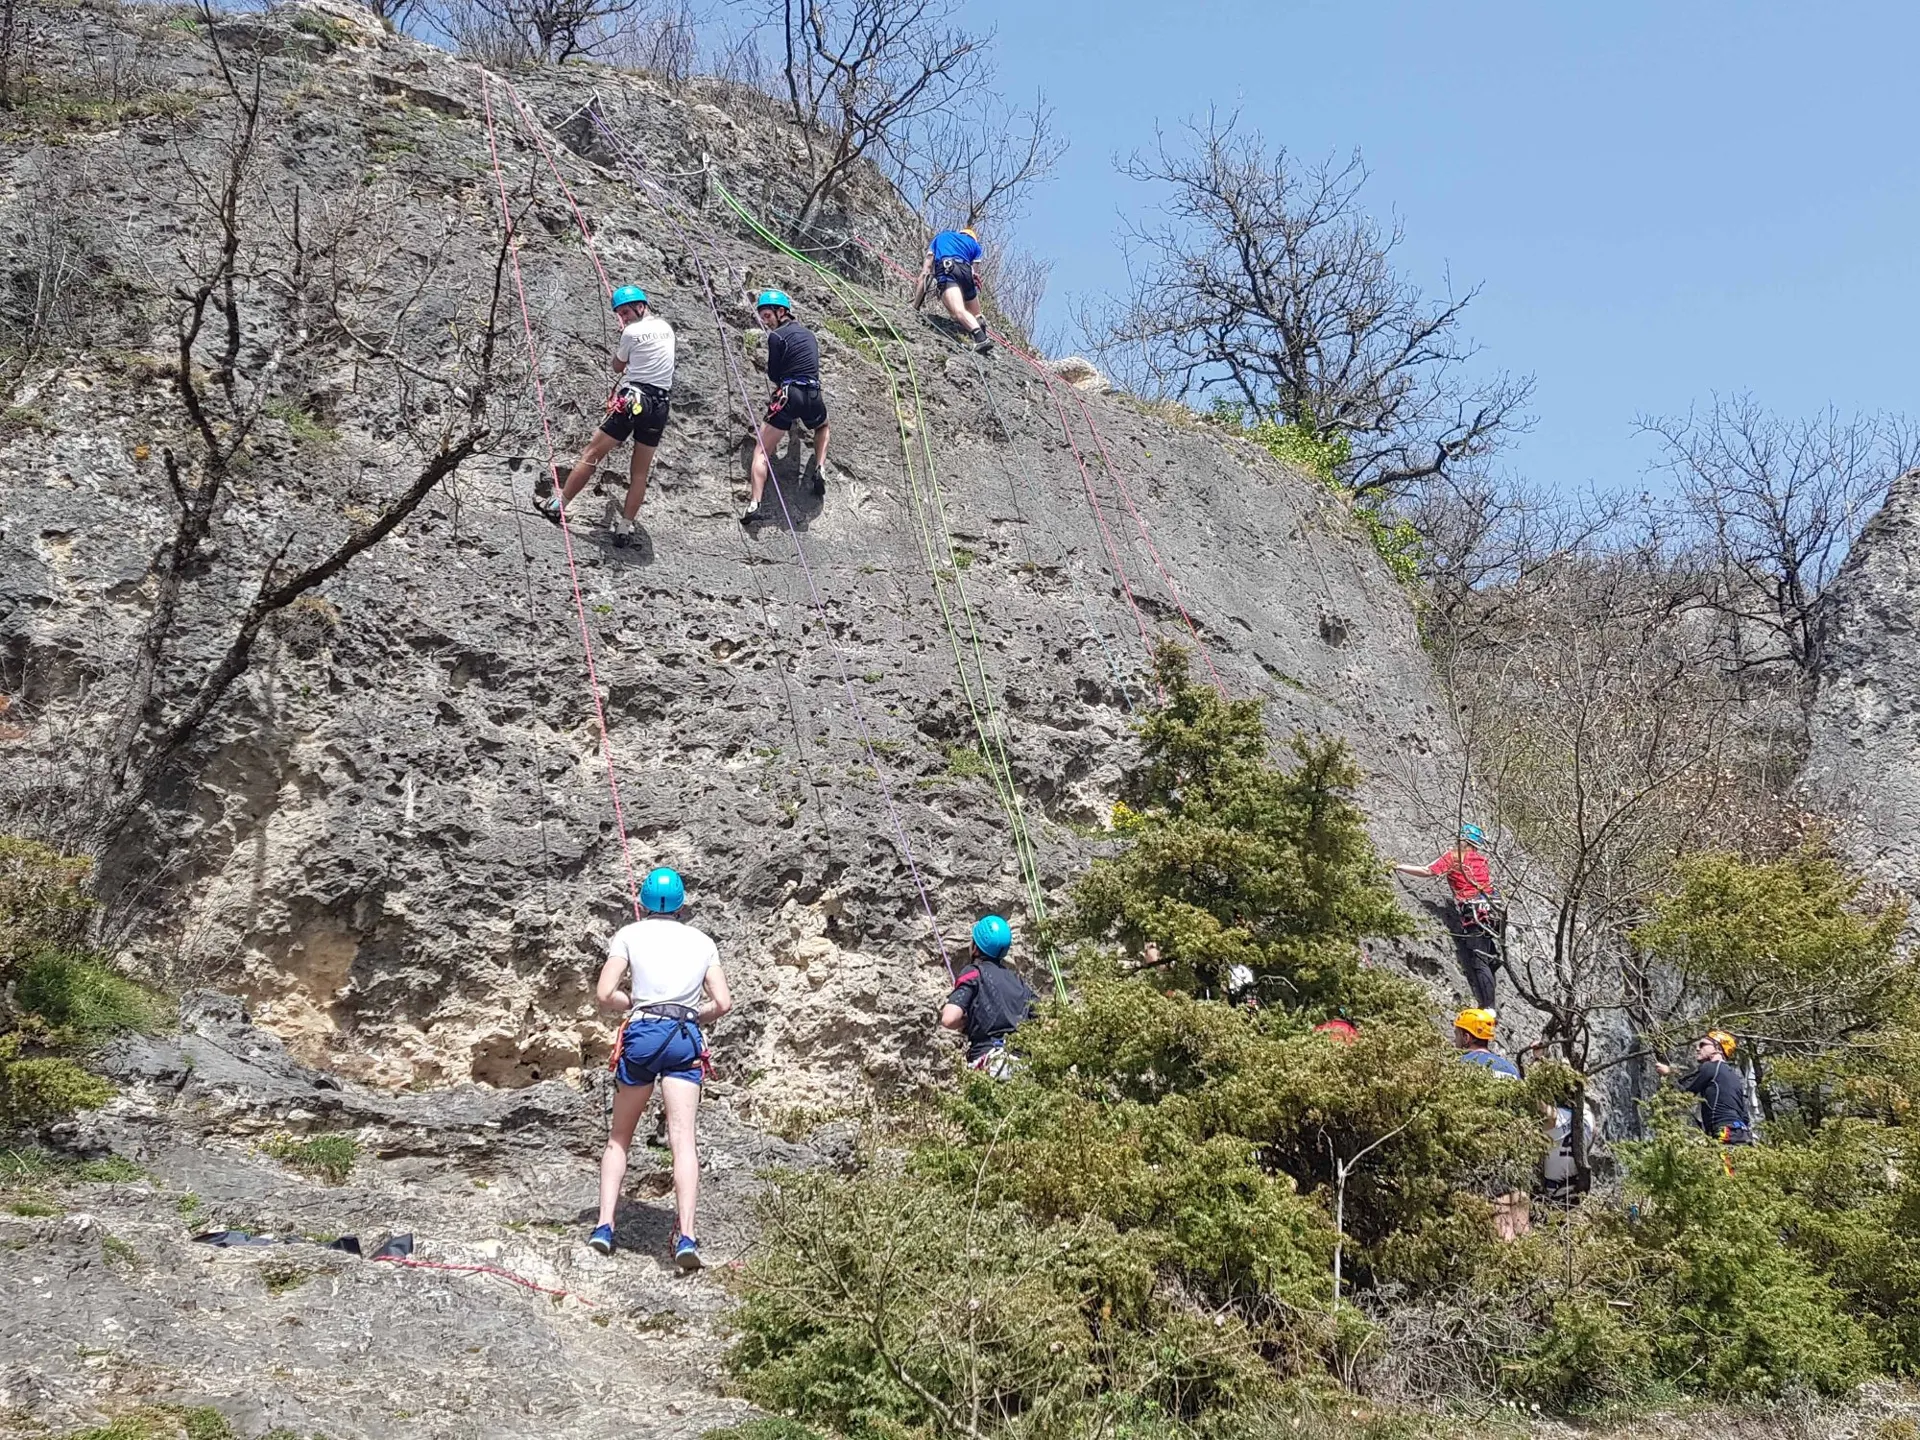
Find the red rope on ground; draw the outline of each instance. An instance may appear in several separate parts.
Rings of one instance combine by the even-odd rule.
[[[619,834],[621,853],[635,919],[642,915],[631,852],[615,768],[589,624],[569,524],[563,508],[560,525],[584,651],[612,806]],[[519,249],[498,152],[496,127],[487,72],[479,69],[489,145],[499,196],[503,225],[506,234],[534,388],[550,467],[554,464],[555,450],[549,413],[519,257]]]
[[[1137,526],[1155,566],[1198,647],[1218,693],[1225,699],[1226,691],[1205,642],[1186,607],[1178,587],[1162,559],[1122,476],[1113,464],[1086,400],[1076,389],[1075,398],[1106,470]],[[995,341],[1022,360],[1040,378],[1054,404],[1065,436],[1072,450],[1121,583],[1144,637],[1152,647],[1123,569],[1117,559],[1117,545],[1112,538],[1101,507],[1093,489],[1082,452],[1071,430],[1057,394],[1057,378],[1035,358],[996,330],[988,329]],[[851,238],[900,276],[913,282],[918,278],[857,233]]]
[[[592,1308],[593,1302],[575,1292],[542,1286],[501,1268],[492,1266],[434,1262],[407,1257],[374,1255],[370,1262],[399,1265],[403,1267],[488,1275],[503,1279],[535,1292],[564,1298],[571,1297]]]

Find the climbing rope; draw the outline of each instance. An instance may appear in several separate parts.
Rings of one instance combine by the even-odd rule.
[[[619,836],[621,855],[631,903],[636,919],[642,915],[627,828],[612,751],[589,623],[569,523],[563,511],[560,525],[585,658],[611,803]],[[498,149],[496,126],[487,71],[479,68],[490,156],[498,193],[534,390],[549,467],[556,462],[551,423],[521,265],[519,241],[508,200]]]
[[[910,351],[903,336],[871,297],[824,265],[803,254],[767,230],[710,170],[707,183],[750,231],[765,244],[808,266],[821,276],[855,318],[863,308],[899,347],[906,374],[906,393],[883,348],[876,342],[875,353],[890,390],[897,415],[910,491],[935,598],[947,632],[977,737],[1012,833],[1016,858],[1035,919],[1044,922],[1046,910],[1036,857],[1010,761],[1005,724],[995,704],[976,616],[967,593],[935,471],[924,405]],[[952,585],[969,633],[979,692],[970,673],[943,584]],[[1052,946],[1043,947],[1057,994],[1065,995],[1064,978]],[[913,433],[918,432],[925,485],[915,467]],[[915,424],[909,425],[904,404],[910,392]],[[939,563],[943,544],[947,564]]]
[[[1085,397],[1076,389],[1073,394],[1105,470],[1134,521],[1162,581],[1185,622],[1218,693],[1225,699],[1226,692],[1207,646],[1159,552],[1118,468],[1113,463]],[[1142,638],[1151,650],[1151,641],[1119,560],[1118,551],[1092,483],[1086,462],[1058,397],[1058,378],[1034,357],[997,330],[988,329],[993,339],[1028,366],[1042,383],[1056,408],[1063,435],[1073,451],[1086,491],[1121,584],[1141,628]],[[898,275],[912,283],[917,277],[859,235],[853,239]]]
[[[834,638],[831,620],[778,477],[768,456],[769,482],[780,505],[812,602],[821,622],[821,631],[834,657],[852,717],[869,762],[880,785],[900,854],[904,859],[928,921],[937,953],[951,980],[955,974],[917,858],[903,824],[841,647]],[[694,248],[690,237],[670,213],[661,212],[676,231],[694,261],[715,324],[723,359],[741,394],[750,424],[755,411],[745,377],[727,341],[727,331],[707,267]],[[539,131],[541,127],[513,86],[503,81],[504,88],[518,108],[549,169],[565,193],[589,254],[605,283],[607,273],[601,265],[592,232],[574,200],[572,192]],[[588,112],[604,132],[604,123],[593,108]],[[609,133],[607,137],[624,159],[628,158]],[[759,449],[758,426],[754,425],[754,445]]]
[[[1135,709],[1132,691],[1106,638],[1095,625],[1084,594],[1075,588],[1073,593],[1083,624],[1101,652],[1127,711]],[[1022,545],[1026,552],[1029,569],[1034,573],[1036,591],[1038,569],[1029,534],[1029,523],[1022,505],[1013,467],[1008,467],[1007,475],[1010,498],[1021,527]],[[976,354],[976,364],[989,405],[1002,432],[1011,447],[1015,442],[1014,435],[997,398],[985,358]],[[1030,461],[1026,468],[1030,480],[1036,468]]]

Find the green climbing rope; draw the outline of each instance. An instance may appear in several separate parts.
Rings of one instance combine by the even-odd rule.
[[[1009,825],[1030,908],[1037,921],[1045,921],[1046,909],[1034,848],[1010,761],[1005,721],[996,706],[976,616],[965,586],[928,437],[929,429],[910,347],[876,300],[861,287],[783,241],[768,229],[709,171],[712,189],[762,242],[817,272],[857,322],[862,311],[898,346],[905,373],[906,387],[878,341],[874,351],[889,388],[901,440],[913,511],[934,594],[951,646],[976,735]],[[1043,951],[1057,996],[1065,997],[1065,982],[1054,947],[1043,941]],[[957,599],[973,656],[973,674],[969,673],[966,655],[948,596],[949,588]],[[913,419],[909,424],[905,403],[910,395]],[[920,450],[916,469],[915,436]]]

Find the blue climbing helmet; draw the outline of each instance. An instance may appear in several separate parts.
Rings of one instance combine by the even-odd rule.
[[[972,929],[972,944],[982,955],[995,960],[1003,959],[1011,948],[1013,936],[1008,921],[996,915],[986,915],[977,920]]]
[[[642,883],[640,897],[642,906],[646,911],[657,914],[668,914],[679,910],[685,902],[685,887],[681,877],[673,868],[659,867],[649,872]]]
[[[1459,828],[1459,838],[1473,845],[1478,846],[1484,844],[1486,839],[1485,832],[1480,825],[1470,822],[1463,822]]]
[[[626,305],[637,304],[645,305],[649,303],[647,293],[638,286],[624,285],[614,290],[611,300],[611,306],[616,311]]]
[[[792,301],[785,291],[775,289],[764,289],[758,296],[755,303],[755,310],[771,306],[782,308],[790,312],[793,308]]]

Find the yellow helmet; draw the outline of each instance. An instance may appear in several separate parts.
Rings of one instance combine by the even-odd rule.
[[[958,233],[966,235],[977,240],[978,237],[975,231],[969,227],[961,227]]]
[[[1497,1019],[1496,1011],[1485,1008],[1471,1008],[1460,1011],[1453,1022],[1457,1028],[1476,1038],[1490,1043],[1494,1038]]]
[[[1737,1042],[1734,1036],[1724,1030],[1712,1029],[1705,1033],[1704,1038],[1714,1043],[1725,1057],[1731,1057],[1737,1048]]]

